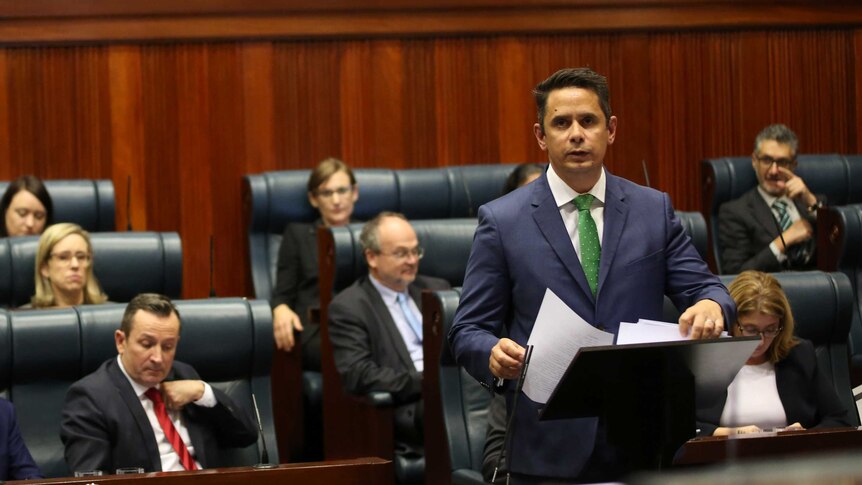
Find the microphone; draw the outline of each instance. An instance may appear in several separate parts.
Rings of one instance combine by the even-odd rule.
[[[524,364],[517,382],[511,412],[508,418],[503,441],[504,446],[497,458],[491,483],[496,483],[497,476],[502,459],[505,453],[509,448],[509,441],[511,433],[511,429],[516,412],[518,400],[522,390],[533,349],[533,345],[528,345],[525,352]],[[506,485],[509,485],[512,460],[511,456],[507,457]]]
[[[262,445],[261,449],[259,449],[260,457],[260,463],[253,465],[253,468],[260,469],[269,469],[276,468],[278,465],[270,463],[264,434],[258,406],[256,402],[255,394],[252,391],[252,397],[256,420],[260,436],[260,441]]]
[[[130,207],[131,205],[131,174],[127,178],[127,199],[126,204],[127,226],[127,231],[132,232],[131,215]]]
[[[787,245],[783,237],[783,231],[778,221],[770,209],[771,217],[775,225],[781,242],[784,249],[785,258],[780,264],[785,270],[789,269],[790,261],[789,257],[789,253]]]
[[[210,235],[210,269],[209,267],[210,273],[210,291],[209,296],[212,298],[217,296],[214,285],[214,239],[212,235]]]
[[[645,180],[646,186],[651,189],[651,185],[650,180],[648,173],[647,166],[645,159],[642,159],[642,164]]]

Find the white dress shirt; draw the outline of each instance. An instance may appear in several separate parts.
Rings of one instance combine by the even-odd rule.
[[[784,427],[788,425],[785,411],[778,392],[774,364],[767,362],[757,365],[744,365],[728,388],[727,399],[720,420],[720,425],[726,427],[735,427],[751,425],[755,425],[764,430],[770,430],[776,427]]]
[[[422,342],[421,341],[405,318],[400,306],[397,301],[397,297],[399,293],[385,286],[369,274],[370,281],[378,291],[392,318],[406,346],[411,359],[417,371],[422,372],[424,368],[424,362]],[[418,322],[422,323],[422,316],[416,304],[409,294],[405,293],[407,297],[406,300],[410,311],[412,311]]]
[[[559,209],[562,218],[579,260],[581,259],[580,243],[578,233],[578,225],[579,213],[574,201],[577,196],[582,195],[566,184],[555,172],[551,164],[547,172],[547,177],[551,192]],[[606,191],[606,174],[603,166],[599,181],[587,192],[594,197],[590,212],[596,226],[600,246],[603,239],[603,221]]]
[[[139,400],[147,416],[154,433],[160,455],[162,471],[181,471],[185,470],[182,465],[179,456],[167,438],[155,414],[153,403],[145,394],[148,388],[139,384],[130,377],[123,366],[121,356],[117,355],[117,360],[120,369],[128,380]],[[168,414],[173,424],[186,446],[191,456],[195,457],[194,447],[191,441],[188,429],[183,422],[181,412],[175,410],[167,409]],[[205,389],[203,397],[192,404],[210,408],[216,405],[217,401],[210,385],[204,382]],[[198,469],[203,468],[197,460],[194,461]]]

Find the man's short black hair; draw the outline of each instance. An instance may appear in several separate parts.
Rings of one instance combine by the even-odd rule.
[[[541,133],[545,134],[544,120],[548,96],[552,91],[565,88],[573,87],[591,90],[597,95],[601,109],[605,116],[605,120],[608,125],[612,114],[609,102],[609,92],[607,78],[586,67],[580,68],[566,68],[558,71],[537,85],[533,92],[537,106],[538,122],[541,128]]]
[[[172,313],[176,315],[181,324],[180,314],[170,299],[166,296],[154,293],[143,293],[134,297],[127,306],[124,313],[120,329],[127,338],[131,334],[134,317],[139,309],[162,318],[169,317]]]

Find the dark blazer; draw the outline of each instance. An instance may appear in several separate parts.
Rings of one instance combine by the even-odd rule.
[[[366,274],[337,295],[329,305],[329,333],[333,348],[334,359],[346,391],[353,394],[363,394],[373,391],[384,391],[392,393],[396,404],[415,401],[421,397],[422,374],[416,370],[403,339],[379,293]],[[421,311],[421,290],[426,289],[437,290],[451,288],[445,280],[417,275],[416,279],[407,289]]]
[[[545,292],[549,288],[588,322],[609,332],[616,333],[620,322],[663,318],[663,296],[668,295],[678,308],[685,308],[702,299],[711,299],[721,304],[725,321],[735,320],[735,307],[725,287],[709,270],[685,233],[666,194],[633,183],[607,173],[603,236],[597,296],[593,296],[548,184],[547,175],[480,208],[478,225],[466,271],[461,297],[449,338],[456,361],[482,384],[491,387],[493,380],[488,366],[490,351],[506,327],[510,338],[522,345],[526,345]],[[596,445],[598,422],[596,418],[547,421],[538,421],[539,405],[521,396],[513,426],[514,438],[506,454],[513,472],[538,476],[569,478],[580,476],[595,450],[603,456],[613,455],[612,448]],[[509,381],[504,388],[510,408],[515,391]]]
[[[847,410],[841,403],[834,388],[818,366],[814,346],[810,341],[800,339],[799,344],[792,348],[787,357],[775,364],[776,382],[779,396],[787,416],[788,424],[799,423],[807,429],[851,426]],[[719,425],[720,418],[724,408],[727,396],[726,392],[710,407],[697,410],[698,427],[702,436],[711,436]]]
[[[22,438],[15,413],[13,405],[5,399],[0,398],[0,480],[17,480],[39,478],[44,478],[33,459]]]
[[[314,223],[290,223],[285,228],[278,256],[276,284],[271,301],[272,308],[285,303],[299,316],[304,329],[300,337],[302,348],[303,369],[320,371],[320,342],[319,325],[310,323],[308,313],[310,309],[319,307],[320,299],[318,277],[318,258],[316,230],[322,224],[319,220]]]
[[[141,403],[113,356],[94,372],[73,384],[68,391],[63,408],[60,435],[65,447],[65,458],[70,470],[102,470],[109,474],[120,467],[143,467],[147,472],[161,471],[160,457],[154,433]],[[182,412],[195,452],[195,459],[205,468],[220,466],[218,446],[235,447],[248,446],[257,440],[257,427],[246,411],[238,406],[224,393],[213,387],[218,404],[212,408],[199,407],[192,404],[186,405]],[[166,380],[199,379],[198,375],[191,366],[174,360],[172,371]]]
[[[768,272],[778,272],[784,269],[797,270],[813,269],[817,259],[813,258],[816,241],[816,234],[807,242],[788,248],[788,260],[784,268],[769,249],[769,244],[778,236],[779,232],[773,212],[755,187],[738,198],[722,205],[719,210],[718,231],[718,239],[721,249],[721,271],[726,274],[736,274],[750,269]],[[807,207],[798,201],[794,201],[800,216],[811,222],[812,228],[816,228],[816,216],[809,213]]]

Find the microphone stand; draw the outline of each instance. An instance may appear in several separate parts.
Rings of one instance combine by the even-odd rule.
[[[256,402],[256,398],[254,393],[252,393],[253,404],[254,406],[255,416],[259,431],[262,445],[262,449],[260,452],[260,463],[253,465],[253,468],[258,469],[270,469],[277,468],[278,465],[270,463],[263,429],[258,406]]]
[[[526,349],[524,361],[516,386],[512,407],[512,411],[509,415],[504,436],[504,446],[497,458],[491,483],[496,483],[497,475],[504,455],[509,448],[509,442],[511,438],[511,429],[517,409],[517,405],[523,386],[533,349],[533,345],[528,345]],[[512,456],[508,456],[507,461],[506,479],[505,484],[509,485],[511,473]]]

